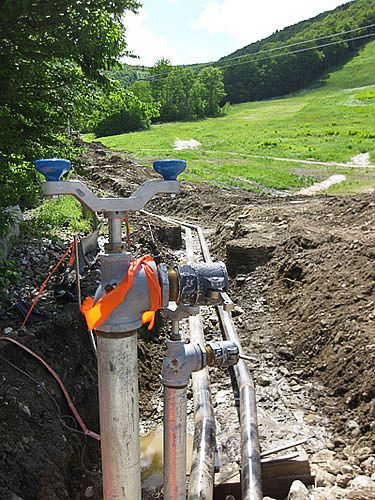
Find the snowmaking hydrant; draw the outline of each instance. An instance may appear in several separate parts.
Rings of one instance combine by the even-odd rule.
[[[192,372],[200,370],[208,365],[226,367],[234,365],[239,360],[239,348],[232,342],[213,342],[205,346],[184,342],[179,331],[179,320],[197,312],[200,305],[215,305],[223,303],[228,284],[228,277],[225,265],[221,262],[195,265],[176,265],[169,268],[164,264],[157,265],[149,255],[135,260],[122,243],[122,222],[128,212],[142,209],[155,194],[162,193],[177,194],[181,188],[177,176],[186,169],[185,161],[178,160],[154,161],[154,167],[163,179],[145,181],[129,198],[99,198],[81,181],[60,181],[61,177],[70,169],[70,161],[58,159],[36,160],[36,168],[47,180],[41,184],[45,196],[71,195],[77,198],[85,207],[94,212],[101,212],[108,221],[109,233],[109,243],[101,257],[101,282],[93,299],[87,298],[80,309],[85,316],[89,330],[95,330],[97,337],[98,377],[104,500],[125,499],[134,500],[141,499],[137,333],[142,324],[153,321],[155,311],[164,309],[172,321],[172,331],[167,343],[167,353],[163,364],[161,380],[164,386],[164,497],[169,500],[186,499],[186,401],[187,387]]]

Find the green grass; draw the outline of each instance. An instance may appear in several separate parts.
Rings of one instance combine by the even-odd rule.
[[[271,188],[282,189],[296,189],[313,183],[335,173],[346,173],[348,181],[330,190],[335,193],[361,191],[374,184],[375,171],[371,169],[355,169],[343,167],[324,167],[291,163],[253,157],[259,156],[346,163],[355,155],[369,151],[371,160],[375,163],[375,42],[370,42],[352,59],[339,69],[329,74],[311,88],[288,97],[234,105],[226,116],[194,122],[153,125],[150,130],[97,139],[110,148],[120,150],[149,166],[155,159],[178,158],[187,160],[188,168],[184,178],[236,185],[253,189]],[[188,140],[193,138],[203,145],[198,149],[178,152],[173,149],[175,139]],[[93,135],[86,135],[85,140],[94,140]]]
[[[38,236],[42,235],[50,238],[53,240],[64,239],[68,236],[78,233],[82,233],[86,234],[92,231],[93,225],[91,216],[85,217],[81,205],[76,199],[71,196],[61,196],[56,199],[46,199],[39,207],[32,211],[31,216],[24,224],[23,230]]]

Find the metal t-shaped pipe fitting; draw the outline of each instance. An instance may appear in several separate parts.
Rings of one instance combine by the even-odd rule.
[[[146,275],[142,265],[135,275],[132,288],[127,293],[122,303],[112,311],[108,318],[100,325],[100,332],[107,333],[130,332],[141,327],[142,323],[142,314],[150,309],[150,299]],[[94,299],[94,303],[104,295],[117,286],[127,274],[132,258],[130,253],[112,253],[101,255],[101,267],[102,273],[101,282],[96,292]],[[152,267],[157,274],[158,271],[155,262],[149,262],[148,265]],[[163,302],[163,307],[166,297],[164,293]]]
[[[161,380],[164,386],[179,388],[187,387],[192,372],[198,371],[207,365],[207,361],[206,352],[197,344],[186,344],[182,341],[167,340],[167,352],[162,367],[162,373]]]

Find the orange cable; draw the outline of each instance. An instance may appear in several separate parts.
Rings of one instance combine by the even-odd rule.
[[[38,301],[46,286],[49,280],[56,271],[63,261],[70,251],[71,252],[72,252],[70,257],[69,264],[70,266],[74,261],[74,242],[70,244],[70,245],[58,262],[51,272],[48,275],[42,284],[29,310],[22,324],[22,328],[26,323]]]

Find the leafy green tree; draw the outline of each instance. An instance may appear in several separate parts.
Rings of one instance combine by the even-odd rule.
[[[205,116],[215,116],[220,114],[220,104],[226,94],[223,81],[223,73],[221,69],[213,67],[206,67],[200,71],[197,78],[201,85],[202,91],[201,97],[205,102]]]
[[[144,81],[140,80],[135,82],[129,87],[128,86],[128,90],[142,101],[142,102],[147,103],[154,103],[155,101],[152,91],[152,87],[150,82],[148,81]]]
[[[152,120],[159,116],[159,108],[157,104],[144,102],[128,90],[118,90],[109,94],[104,94],[98,102],[91,119],[90,129],[99,137],[124,133],[144,129],[149,127]]]
[[[201,70],[200,72],[195,69],[183,67],[173,67],[167,59],[160,59],[151,71],[151,84],[152,94],[155,101],[160,103],[160,121],[166,121],[189,120],[209,116],[215,116],[221,113],[220,105],[225,95],[223,80],[223,72],[218,68],[208,67]]]
[[[135,0],[4,0],[0,3],[0,43],[1,51],[0,74],[0,205],[19,202],[29,204],[35,196],[34,172],[31,162],[38,157],[56,155],[72,157],[74,153],[71,143],[61,134],[67,126],[74,126],[82,122],[82,116],[88,106],[92,106],[98,86],[106,90],[112,86],[104,71],[116,65],[120,56],[126,53],[125,30],[120,21],[126,8],[136,12],[139,3]]]

